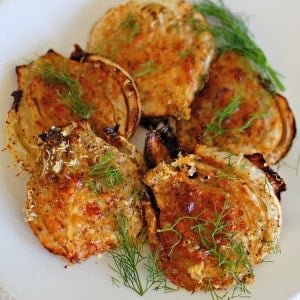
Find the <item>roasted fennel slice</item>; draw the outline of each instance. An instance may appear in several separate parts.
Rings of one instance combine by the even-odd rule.
[[[130,138],[138,125],[140,117],[140,102],[137,88],[133,80],[127,72],[109,60],[98,56],[86,56],[84,62],[80,62],[66,58],[51,50],[44,55],[27,65],[17,67],[18,85],[15,100],[8,114],[7,123],[8,148],[25,169],[31,171],[34,167],[37,154],[38,135],[54,126],[65,126],[71,121],[86,120],[97,134],[103,138],[107,138],[103,129],[114,126],[118,128],[118,134],[126,138]]]
[[[243,153],[248,154],[259,153],[263,154],[269,164],[274,164],[284,157],[291,147],[296,131],[294,117],[287,100],[281,95],[272,93],[264,86],[255,70],[246,58],[234,52],[225,52],[214,59],[210,69],[209,79],[204,89],[196,95],[191,107],[191,120],[179,120],[177,125],[177,137],[181,146],[192,152],[198,144],[205,144],[211,146],[215,146],[235,154]]]
[[[112,8],[94,24],[91,30],[88,47],[88,51],[109,58],[124,67],[135,79],[140,91],[143,115],[152,117],[163,116],[173,116],[179,118],[188,119],[190,115],[190,110],[189,106],[193,99],[194,92],[204,85],[209,66],[214,52],[214,45],[212,35],[208,29],[207,23],[201,14],[193,9],[192,5],[185,1],[145,1],[131,1],[125,4]],[[203,26],[201,33],[192,26],[193,19]]]
[[[209,291],[224,289],[233,286],[240,292],[247,291],[246,285],[253,282],[254,277],[253,266],[263,261],[266,256],[273,251],[274,247],[278,242],[281,224],[281,210],[278,198],[279,190],[267,179],[273,173],[269,170],[260,168],[242,155],[236,156],[226,152],[222,152],[215,148],[201,146],[195,149],[195,154],[180,156],[171,162],[161,162],[144,176],[144,181],[148,188],[144,196],[144,210],[151,250],[159,255],[159,264],[166,276],[175,284],[192,291],[200,290]],[[280,179],[281,191],[285,190],[285,183]]]
[[[40,135],[39,154],[34,171],[31,176],[27,186],[27,197],[25,206],[26,220],[42,245],[51,252],[64,258],[71,263],[81,262],[91,256],[116,249],[119,245],[116,217],[124,214],[128,220],[127,232],[129,237],[137,243],[141,242],[144,224],[141,211],[141,194],[143,190],[143,185],[141,179],[141,167],[136,164],[134,153],[130,155],[109,144],[95,134],[87,122],[73,123],[65,127],[53,127]]]

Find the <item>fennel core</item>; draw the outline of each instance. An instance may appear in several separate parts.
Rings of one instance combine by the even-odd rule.
[[[216,1],[216,2],[209,0],[204,0],[198,4],[194,4],[194,12],[200,12],[209,22],[208,28],[214,36],[217,52],[222,53],[229,51],[235,51],[248,59],[256,68],[262,79],[271,92],[275,93],[277,88],[281,91],[285,91],[285,88],[279,77],[279,75],[270,65],[262,49],[257,45],[248,29],[244,19],[234,14],[224,5],[223,1]],[[191,27],[200,32],[204,30],[202,25],[191,17],[191,22],[190,20]]]
[[[66,71],[58,70],[50,63],[46,63],[39,68],[39,76],[45,81],[50,84],[55,84],[62,85],[66,90],[63,92],[56,90],[57,95],[60,97],[59,100],[61,102],[72,110],[75,114],[79,115],[82,119],[88,119],[92,116],[94,109],[88,104],[84,102],[82,98],[83,92],[82,86],[79,81],[71,76],[71,74]]]

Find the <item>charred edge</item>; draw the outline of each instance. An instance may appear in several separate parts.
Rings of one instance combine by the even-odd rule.
[[[74,47],[74,49],[70,56],[70,59],[79,62],[85,62],[90,55],[91,54],[85,51],[77,44],[75,44]]]
[[[142,200],[144,203],[145,204],[150,204],[154,211],[156,218],[159,219],[160,211],[159,207],[158,207],[156,199],[152,191],[149,187],[146,186],[143,195]]]
[[[164,125],[159,131],[160,136],[161,135],[163,143],[167,148],[168,149],[171,156],[173,158],[177,157],[178,153],[180,152],[179,145],[177,138],[173,129],[173,128],[168,125]]]
[[[165,125],[161,129],[148,132],[146,136],[144,152],[144,157],[146,164],[148,168],[153,168],[160,162],[169,160],[176,157],[180,151],[177,139],[172,127]]]
[[[47,54],[52,54],[50,53],[55,54],[56,54],[56,50],[55,52],[51,47],[47,52]]]
[[[104,128],[103,131],[105,135],[107,141],[113,145],[117,147],[121,146],[122,143],[121,142],[119,132],[119,125],[117,124],[115,125],[114,125]]]
[[[61,132],[61,128],[55,127],[54,127],[49,130],[39,135],[39,138],[47,145],[51,147],[58,145],[64,141],[67,140],[67,137],[63,136]]]
[[[170,122],[169,121],[167,117],[153,117],[143,116],[142,115],[140,124],[144,127],[149,130],[154,130],[158,129],[159,125],[164,124],[162,125],[166,125]]]
[[[150,188],[146,187],[142,197],[142,203],[144,218],[146,225],[147,234],[150,248],[153,253],[158,253],[159,255],[159,262],[161,259],[161,255],[163,255],[164,257],[165,252],[162,248],[159,234],[157,231],[157,224],[159,221],[160,209],[158,208],[156,200]]]
[[[11,96],[13,96],[14,100],[13,99],[12,109],[16,111],[14,112],[18,112],[19,107],[20,103],[23,93],[23,91],[21,90],[16,90],[11,93]]]
[[[281,192],[286,191],[287,189],[286,183],[284,181],[279,175],[278,173],[273,170],[270,166],[268,166],[262,154],[258,153],[253,153],[255,154],[248,155],[244,155],[245,159],[246,158],[252,163],[259,168],[264,171],[270,183],[274,189],[276,195],[280,202],[281,198]]]
[[[166,149],[162,148],[163,143],[160,136],[157,132],[153,131],[146,133],[144,152],[144,159],[146,164],[149,169],[153,168],[161,161],[165,158],[166,158]],[[164,153],[164,155],[161,154]]]

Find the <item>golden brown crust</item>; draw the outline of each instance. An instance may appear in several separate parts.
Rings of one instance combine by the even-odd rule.
[[[144,181],[151,191],[144,195],[144,209],[148,230],[148,236],[152,250],[159,253],[160,264],[165,274],[173,283],[192,291],[199,290],[223,289],[228,287],[238,280],[244,283],[250,283],[253,279],[251,266],[262,261],[279,237],[281,222],[281,213],[279,202],[271,185],[266,178],[264,172],[252,164],[242,156],[235,156],[225,152],[220,152],[214,148],[198,147],[195,154],[180,157],[171,164],[161,163],[153,169],[147,172]]]
[[[116,148],[108,144],[102,139],[94,134],[87,123],[74,123],[64,128],[54,127],[41,136],[40,156],[37,162],[36,168],[27,185],[27,198],[25,208],[27,221],[43,246],[53,253],[61,256],[72,263],[84,260],[91,256],[107,251],[118,246],[115,218],[117,214],[124,214],[128,218],[130,226],[128,234],[134,238],[138,238],[143,228],[140,199],[140,193],[143,188],[140,178],[140,170],[130,157],[121,152]],[[91,168],[97,164],[103,162],[104,157],[107,163],[103,165],[104,171],[108,169],[115,172],[118,180],[91,173]]]
[[[64,83],[54,82],[48,82],[41,74],[44,68],[50,66],[55,69],[57,73],[65,73],[80,84],[82,102],[92,108],[91,116],[87,117],[89,123],[98,135],[105,138],[103,129],[112,126],[117,126],[119,135],[129,138],[132,136],[139,122],[140,116],[140,101],[136,85],[127,72],[109,60],[98,56],[88,56],[84,63],[65,58],[52,50],[51,50],[37,60],[25,66],[17,67],[18,83],[18,90],[22,92],[22,96],[17,105],[13,105],[7,116],[7,125],[8,147],[17,159],[22,162],[24,168],[31,171],[34,167],[34,162],[37,156],[37,136],[52,126],[64,126],[71,121],[80,121],[83,117],[64,102],[61,95],[69,92]]]
[[[91,31],[89,40],[88,51],[107,57],[121,65],[134,77],[140,91],[142,106],[142,114],[148,116],[173,116],[188,119],[190,115],[189,105],[193,99],[194,92],[203,85],[214,50],[213,41],[211,33],[205,30],[198,32],[189,25],[192,14],[199,26],[205,27],[206,23],[201,14],[193,12],[191,5],[184,1],[162,1],[158,3],[150,1],[131,1],[123,5],[111,9],[98,21],[94,25]]]
[[[245,58],[233,52],[228,52],[219,56],[214,60],[210,69],[210,76],[207,84],[204,89],[195,99],[191,106],[192,114],[191,119],[187,121],[181,119],[178,123],[177,133],[180,144],[192,153],[197,144],[206,144],[224,149],[235,154],[243,153],[247,154],[262,153],[270,165],[279,161],[288,151],[295,135],[295,120],[286,100],[283,96],[271,94],[262,84],[259,77]],[[225,110],[239,97],[239,102],[233,111],[225,113]]]

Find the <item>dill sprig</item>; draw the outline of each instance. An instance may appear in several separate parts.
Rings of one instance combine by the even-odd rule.
[[[132,41],[135,36],[140,33],[140,27],[138,23],[131,14],[128,14],[125,20],[120,24],[120,28],[124,30],[129,29],[129,34],[126,38],[125,43],[128,44]]]
[[[210,0],[204,0],[198,4],[194,4],[194,10],[203,14],[207,18],[209,25],[209,29],[212,33],[215,39],[216,46],[219,53],[223,53],[227,51],[235,51],[247,58],[251,62],[253,63],[261,77],[271,92],[276,92],[276,88],[282,91],[285,89],[284,85],[279,78],[279,74],[271,67],[263,51],[255,42],[252,35],[249,31],[244,19],[241,17],[232,13],[224,4],[221,0],[216,3]],[[203,25],[200,26],[195,20],[192,22],[193,28],[203,31]]]
[[[241,179],[234,171],[234,167],[238,167],[242,170],[245,170],[248,165],[249,160],[240,160],[237,162],[231,159],[236,156],[233,154],[229,154],[223,159],[227,160],[227,165],[218,172],[214,177],[218,179],[225,178],[233,180],[237,180],[241,181]],[[265,181],[265,184],[267,184],[267,181]],[[240,156],[243,157],[243,156],[244,155]]]
[[[216,135],[221,135],[227,132],[228,130],[223,128],[223,124],[226,119],[227,118],[231,116],[235,113],[239,106],[241,101],[241,97],[240,96],[236,96],[232,98],[232,99],[229,103],[229,104],[219,111],[217,111],[214,115],[214,116],[210,122],[206,127],[204,133],[204,135],[211,134],[209,133],[213,133]]]
[[[60,98],[60,101],[71,109],[75,113],[84,119],[88,119],[92,116],[93,108],[88,104],[84,102],[82,98],[83,92],[82,87],[78,79],[73,78],[67,71],[57,70],[51,63],[45,63],[39,70],[39,76],[48,83],[61,84],[66,87],[66,91],[62,93],[63,92],[56,91]]]
[[[181,216],[183,217],[179,217],[174,223],[164,227],[164,228],[157,229],[158,234],[159,233],[168,232],[172,232],[177,235],[177,241],[172,245],[170,250],[168,254],[168,257],[171,257],[173,252],[177,245],[179,245],[181,241],[183,236],[176,228],[178,224],[182,221],[187,219],[191,220],[195,220],[199,219],[197,217],[187,216]]]
[[[200,245],[206,252],[211,254],[216,260],[216,265],[222,269],[222,274],[227,274],[233,278],[234,282],[234,290],[233,295],[246,296],[250,294],[244,281],[240,279],[240,272],[244,272],[248,275],[253,276],[252,268],[249,262],[247,250],[244,244],[236,239],[236,234],[227,230],[229,225],[226,216],[228,213],[228,198],[225,200],[221,211],[216,211],[212,218],[206,219],[202,219],[200,215],[196,216],[183,216],[178,218],[174,224],[158,230],[159,233],[166,232],[173,232],[179,237],[172,248],[171,246],[171,254],[176,246],[182,241],[183,234],[177,231],[176,226],[182,221],[186,219],[190,219],[198,223],[195,225],[191,226],[191,230],[198,234],[200,239]],[[213,299],[223,299],[223,296],[220,296],[209,281],[205,290],[210,293]],[[223,244],[220,244],[221,238],[227,243]]]
[[[269,247],[269,253],[272,254],[280,254],[281,252],[281,250],[280,246],[277,241],[264,241],[264,243],[266,243]]]
[[[227,296],[228,292],[227,290],[222,296],[219,292],[220,291],[216,291],[213,286],[212,286],[210,282],[206,285],[205,292],[209,292],[212,300],[221,300],[226,299],[225,297]]]
[[[95,164],[90,167],[89,174],[87,174],[91,177],[98,177],[101,179],[102,187],[103,183],[105,187],[112,188],[116,186],[118,184],[123,181],[123,177],[119,169],[115,168],[113,165],[113,160],[112,153],[108,152],[101,156],[100,155],[99,161]],[[96,183],[91,180],[87,182],[91,189],[95,191],[95,190],[99,191],[98,185],[96,180]]]
[[[242,98],[240,95],[235,95],[232,99],[228,104],[227,106],[220,110],[215,113],[212,119],[207,125],[204,131],[204,136],[212,134],[215,135],[222,135],[228,133],[235,133],[242,132],[248,128],[251,127],[254,121],[264,116],[264,113],[258,114],[260,113],[253,114],[239,127],[235,128],[227,129],[223,127],[224,121],[228,118],[232,116],[238,109],[240,105]]]
[[[159,69],[157,68],[152,60],[145,62],[140,65],[141,69],[132,75],[134,79],[135,78],[142,77],[147,75]]]
[[[188,48],[178,53],[179,58],[183,59],[187,57],[192,53],[193,53],[194,49],[192,48]]]
[[[114,266],[109,266],[119,277],[112,276],[113,282],[118,285],[121,279],[124,285],[132,290],[141,296],[151,289],[156,290],[162,289],[166,292],[173,291],[175,290],[167,286],[166,278],[158,266],[158,256],[156,253],[152,253],[147,256],[142,255],[142,244],[137,241],[129,234],[128,230],[129,226],[127,217],[122,214],[116,214],[116,222],[119,246],[116,250],[110,251],[109,256],[114,260]],[[145,280],[143,280],[141,267],[147,272],[147,276]]]

